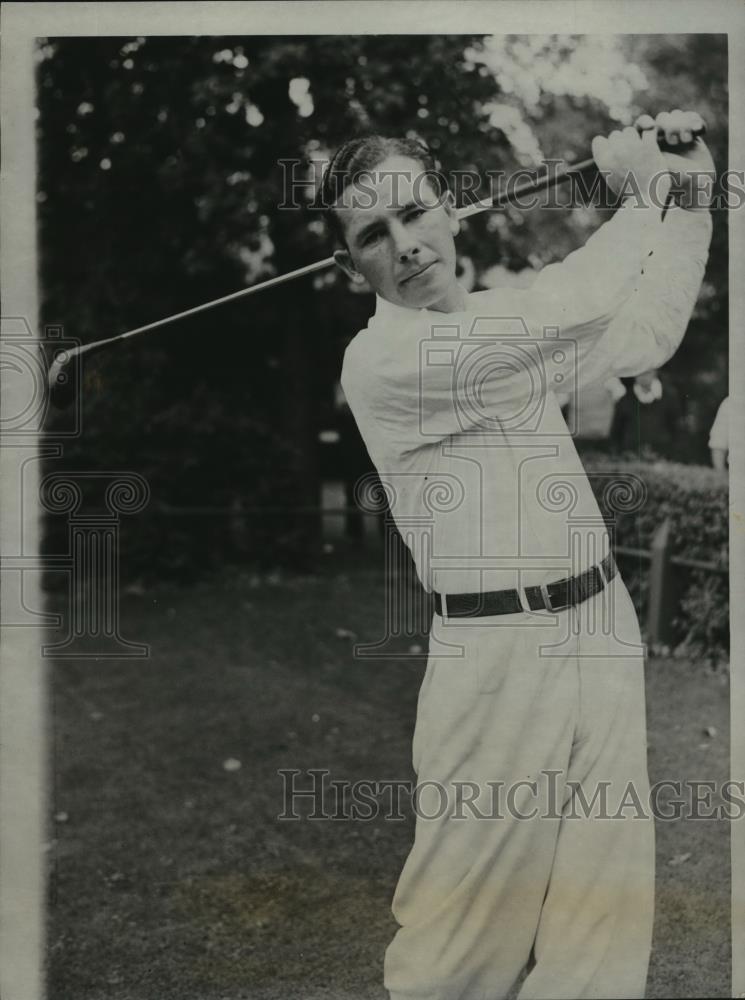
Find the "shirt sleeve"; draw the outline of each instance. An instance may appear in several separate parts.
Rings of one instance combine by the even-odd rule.
[[[663,366],[673,355],[681,343],[696,302],[705,270],[712,230],[710,212],[694,211],[673,207],[668,210],[664,223],[658,231],[655,247],[646,260],[631,293],[613,318],[606,331],[579,368],[580,381],[591,382],[598,378],[629,377]]]
[[[560,264],[547,267],[529,289],[506,288],[471,296],[468,313],[411,312],[405,323],[373,324],[347,348],[341,383],[372,457],[391,447],[401,453],[476,427],[519,431],[549,391],[563,391],[575,385],[583,368],[590,365],[596,378],[625,373],[613,366],[623,358],[627,338],[631,373],[658,366],[647,362],[673,350],[684,332],[701,280],[702,223],[693,223],[698,239],[678,240],[690,227],[685,220],[661,222],[659,210],[624,207],[580,249]],[[683,289],[678,288],[673,277],[677,267],[684,272]],[[661,229],[670,226],[669,238],[661,239]],[[607,345],[590,363],[600,342]],[[685,259],[697,247],[693,262]],[[620,329],[617,319],[626,315]],[[659,296],[653,293],[659,280]]]
[[[602,319],[606,315],[614,313],[622,301],[632,290],[647,257],[653,250],[663,226],[661,210],[653,206],[643,208],[630,202],[623,206],[587,240],[583,246],[567,255],[563,261],[544,266],[530,286],[530,292],[539,296],[548,321],[556,322],[560,315],[564,325],[583,327],[588,318]]]

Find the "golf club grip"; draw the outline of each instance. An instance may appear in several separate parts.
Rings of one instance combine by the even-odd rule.
[[[657,142],[662,152],[675,152],[681,149],[685,149],[691,145],[691,143],[686,143],[670,144],[665,141],[665,129],[659,126],[657,128]],[[704,136],[706,132],[706,125],[702,122],[701,126],[694,129],[690,129],[694,140]],[[637,131],[641,133],[646,130],[637,127]]]

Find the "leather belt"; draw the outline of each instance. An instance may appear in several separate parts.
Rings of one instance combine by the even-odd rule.
[[[524,592],[528,607],[524,607],[520,592],[516,589],[474,593],[464,593],[444,595],[434,592],[435,612],[442,617],[444,612],[448,618],[464,618],[492,616],[540,610],[556,612],[578,604],[602,591],[618,572],[613,556],[609,554],[599,564],[576,576],[559,580],[549,584],[525,587]]]

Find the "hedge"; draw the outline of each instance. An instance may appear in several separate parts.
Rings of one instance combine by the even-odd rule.
[[[671,526],[670,544],[672,555],[707,562],[727,570],[728,564],[728,483],[726,477],[711,468],[660,461],[644,461],[614,458],[606,454],[585,453],[583,461],[605,517],[612,522],[615,544],[620,547],[649,550],[656,530],[667,518]],[[677,608],[672,624],[674,652],[700,658],[713,666],[726,661],[729,654],[729,587],[727,574],[675,566]],[[649,561],[619,555],[619,563],[643,623],[646,617],[649,579]],[[618,483],[637,477],[643,485],[638,509],[627,512],[609,509],[608,472],[618,474]]]
[[[170,461],[169,489],[163,489],[140,514],[120,519],[120,545],[122,581],[176,578],[186,582],[228,563],[270,567],[300,568],[308,560],[299,558],[307,528],[307,516],[289,517],[287,511],[298,504],[290,478],[281,474],[289,461],[287,448],[271,434],[244,418],[243,448],[220,449],[217,444],[229,436],[211,433],[226,423],[229,409],[218,414],[202,412],[203,434],[210,433],[213,441],[212,461],[192,470],[183,468],[183,453],[151,432],[148,448],[142,449],[140,470],[147,477],[152,461]],[[705,467],[664,462],[621,459],[591,451],[581,456],[616,546],[649,551],[655,531],[666,518],[671,522],[671,554],[728,568],[728,483],[720,473]],[[676,566],[677,606],[672,624],[672,650],[681,654],[699,658],[713,666],[726,661],[729,654],[729,592],[727,575]],[[617,560],[644,626],[648,599],[649,561],[620,553]],[[177,517],[157,510],[160,501],[179,506],[208,505],[234,508],[235,515]],[[47,518],[46,553],[64,552],[67,546],[67,518]],[[631,510],[619,511],[611,485],[618,484],[623,501],[623,483],[643,484],[632,497]],[[231,489],[233,476],[246,487],[242,492]],[[280,505],[286,513],[270,511]],[[255,509],[241,513],[243,505]],[[308,552],[312,564],[318,557]]]

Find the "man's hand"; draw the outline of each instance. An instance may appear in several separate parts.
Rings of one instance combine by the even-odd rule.
[[[714,176],[714,164],[706,145],[693,133],[703,128],[703,121],[696,112],[662,112],[654,119],[646,114],[637,119],[635,126],[612,132],[607,138],[599,136],[593,140],[592,151],[596,162],[612,191],[624,200],[634,197],[636,204],[655,206],[662,209],[669,197],[686,209],[706,209],[710,207]],[[680,147],[674,152],[661,150],[657,142],[664,142],[666,147]]]
[[[634,127],[628,127],[621,130],[614,130],[608,137],[596,136],[592,142],[592,153],[598,168],[612,192],[625,201],[633,197],[636,205],[656,207],[662,209],[670,192],[672,183],[668,168],[658,144],[655,129],[640,132]]]
[[[709,150],[701,137],[695,134],[704,130],[704,121],[697,112],[676,111],[659,113],[655,119],[648,115],[641,116],[634,124],[638,130],[655,130],[659,141],[663,143],[663,157],[672,178],[672,190],[673,200],[682,207],[691,210],[708,210],[711,206],[713,187],[715,179],[715,166]]]

